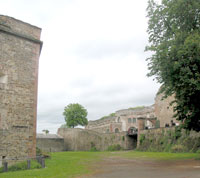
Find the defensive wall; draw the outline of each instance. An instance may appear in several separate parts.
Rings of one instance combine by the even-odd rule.
[[[64,151],[66,150],[64,146],[64,141],[63,137],[60,136],[55,134],[37,134],[37,148],[41,149],[42,151],[49,152],[59,152]]]
[[[168,128],[160,128],[145,130],[141,130],[139,135],[138,136],[138,144],[137,148],[142,151],[164,151],[169,152],[167,151],[176,152],[195,152],[199,150],[200,150],[200,132],[181,130],[177,127],[170,127]]]
[[[148,127],[154,127],[155,123],[155,121],[154,106],[152,106],[154,105],[150,106],[134,108],[125,109],[117,111],[114,114],[114,116],[110,116],[104,117],[100,119],[93,121],[89,121],[88,126],[87,124],[86,129],[91,130],[93,130],[100,133],[110,133],[127,132],[130,128],[134,128],[138,129],[138,118],[145,118],[145,126]]]
[[[58,131],[58,135],[62,136],[64,139],[64,146],[67,151],[87,151],[91,150],[92,147],[94,147],[98,150],[102,150],[100,151],[106,150],[110,146],[119,144],[122,148],[126,150],[130,150],[136,148],[137,141],[127,135],[127,132],[113,133],[99,133],[95,131],[91,130],[81,129],[77,128],[73,129],[69,128],[59,128]]]
[[[38,69],[39,57],[43,43],[40,40],[41,29],[37,27],[13,18],[11,17],[0,15],[0,162],[3,160],[14,160],[25,159],[28,157],[36,157],[36,126],[37,104]]]

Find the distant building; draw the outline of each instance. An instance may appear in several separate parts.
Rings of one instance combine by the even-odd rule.
[[[155,117],[154,106],[152,105],[153,106],[143,107],[133,108],[116,111],[115,116],[110,116],[97,120],[93,121],[89,121],[88,126],[87,124],[86,129],[93,130],[104,133],[111,133],[116,132],[114,133],[120,132],[127,131],[132,128],[138,129],[139,125],[139,124],[138,120],[142,118],[145,120],[144,123],[145,124],[144,127],[150,128],[155,127],[155,122],[156,118]]]
[[[151,106],[133,108],[121,110],[115,112],[115,116],[109,116],[93,121],[89,121],[88,126],[87,124],[86,129],[93,130],[102,133],[109,133],[118,132],[129,131],[129,129],[147,129],[159,127],[168,127],[176,125],[180,124],[179,123],[175,118],[173,118],[174,113],[173,110],[173,106],[170,106],[170,102],[171,103],[175,97],[171,96],[163,100],[162,99],[163,95],[161,94],[157,94],[155,98],[155,104]]]

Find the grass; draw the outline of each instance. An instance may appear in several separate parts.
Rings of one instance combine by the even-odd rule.
[[[200,157],[200,154],[194,153],[177,153],[161,152],[147,152],[133,151],[129,151],[127,152],[123,152],[119,153],[119,156],[126,157],[124,158],[129,158],[146,159],[163,160],[177,160],[192,159],[196,159]]]
[[[102,156],[106,154],[102,152],[59,152],[57,153],[52,153],[51,155],[51,159],[46,159],[46,168],[42,169],[37,169],[21,171],[2,173],[0,174],[0,178],[71,178],[79,175],[88,174],[92,172],[89,168],[91,164],[100,161]]]
[[[127,151],[121,151],[117,152],[66,152],[52,153],[51,155],[51,159],[47,159],[46,162],[46,168],[42,169],[37,169],[21,171],[2,173],[0,174],[0,178],[71,178],[83,175],[92,173],[92,169],[90,169],[93,164],[97,164],[102,158],[107,157],[118,156],[133,159],[144,159],[167,160],[171,160],[190,159],[194,159],[196,158],[200,155],[196,153],[169,153],[149,152]]]

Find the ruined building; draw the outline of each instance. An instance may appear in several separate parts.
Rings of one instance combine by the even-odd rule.
[[[116,133],[125,131],[129,131],[129,129],[138,129],[139,124],[139,120],[143,119],[144,121],[145,126],[150,128],[154,127],[156,118],[155,117],[154,106],[152,105],[153,106],[144,107],[140,107],[125,109],[117,111],[116,111],[114,116],[110,116],[94,121],[89,121],[88,126],[87,124],[86,129],[93,130],[104,133],[110,133],[114,132]]]
[[[137,132],[138,129],[147,129],[159,127],[171,126],[172,122],[175,124],[178,124],[178,120],[177,122],[173,117],[174,114],[172,105],[170,107],[171,100],[172,102],[174,98],[175,97],[171,96],[163,100],[162,99],[163,95],[161,94],[157,94],[155,98],[155,104],[151,106],[141,107],[132,108],[116,111],[114,115],[101,118],[101,119],[93,121],[89,121],[88,126],[87,124],[86,129],[91,130],[93,130],[102,133],[113,133],[122,132],[124,131],[129,132],[134,130]]]
[[[13,18],[6,16],[0,15],[0,165],[3,160],[18,160],[36,156],[36,125],[37,103],[38,72],[38,61],[42,46],[42,42],[40,40],[41,29],[37,27]]]

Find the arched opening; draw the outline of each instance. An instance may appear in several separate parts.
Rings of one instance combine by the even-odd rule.
[[[138,129],[134,127],[130,127],[128,130],[128,133],[127,134],[130,140],[131,139],[132,140],[133,148],[135,149],[137,146],[137,139]]]
[[[137,135],[137,133],[138,129],[134,127],[130,127],[128,130],[128,135]]]
[[[117,128],[115,128],[115,133],[119,133],[119,129]]]

